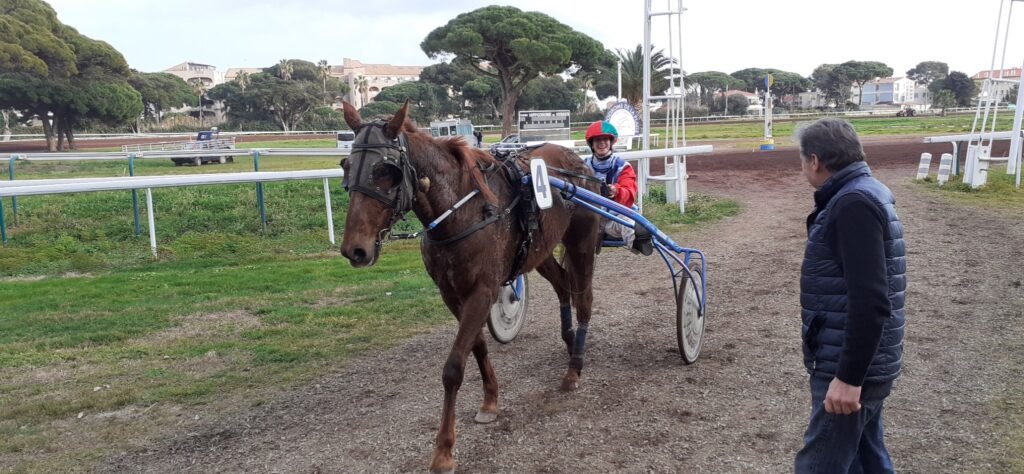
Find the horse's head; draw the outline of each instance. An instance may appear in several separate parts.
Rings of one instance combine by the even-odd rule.
[[[359,114],[349,103],[343,103],[345,121],[356,133],[351,155],[342,164],[345,173],[344,184],[349,193],[350,199],[341,249],[341,253],[356,267],[373,265],[379,255],[381,245],[394,223],[412,208],[416,181],[415,171],[407,156],[408,148],[402,130],[405,122],[408,106],[407,102],[389,121],[379,120],[364,124]]]

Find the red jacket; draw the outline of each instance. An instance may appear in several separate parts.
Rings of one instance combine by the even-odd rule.
[[[595,160],[592,155],[585,158],[586,164],[591,167],[598,179],[610,184],[614,184],[617,191],[612,200],[626,207],[631,207],[635,204],[638,192],[637,187],[636,175],[630,163],[619,157],[613,155],[605,160]]]

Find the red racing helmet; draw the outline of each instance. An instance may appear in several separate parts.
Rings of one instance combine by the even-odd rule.
[[[613,144],[617,141],[618,135],[616,128],[609,122],[604,120],[594,122],[588,126],[585,136],[586,142],[590,145],[593,139],[600,137],[606,137],[610,139]]]

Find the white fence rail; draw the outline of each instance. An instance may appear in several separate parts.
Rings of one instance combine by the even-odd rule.
[[[328,226],[329,239],[332,245],[336,243],[328,180],[344,176],[343,170],[338,169],[294,171],[230,173],[147,177],[98,178],[45,180],[26,180],[14,183],[0,183],[0,198],[5,197],[58,194],[87,192],[146,189],[147,214],[151,249],[154,257],[158,256],[152,189],[157,188],[204,185],[249,183],[259,183],[291,180],[322,179],[323,183]]]

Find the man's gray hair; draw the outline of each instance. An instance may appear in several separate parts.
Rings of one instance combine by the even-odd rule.
[[[858,135],[848,121],[838,119],[824,118],[797,130],[795,135],[800,147],[800,151],[804,158],[809,158],[812,154],[817,156],[820,161],[829,171],[834,172],[838,171],[853,163],[865,160],[865,154]]]

